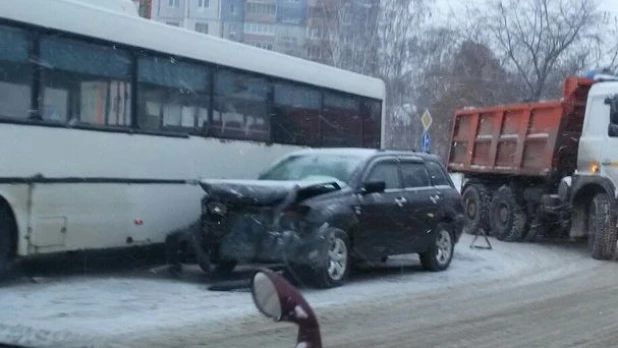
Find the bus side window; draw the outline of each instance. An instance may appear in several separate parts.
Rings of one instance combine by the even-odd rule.
[[[267,79],[244,73],[221,69],[216,72],[214,91],[215,103],[213,113],[220,115],[221,125],[213,129],[210,134],[216,137],[245,140],[268,141],[270,136],[269,104],[270,84]]]
[[[381,122],[382,118],[381,113],[381,102],[378,100],[363,98],[361,105],[361,113],[363,118],[362,141],[362,146],[366,148],[380,148],[381,144],[381,129],[382,125]]]
[[[274,106],[271,123],[273,142],[277,143],[298,145],[315,146],[319,145],[320,114],[321,112],[321,94],[319,90],[314,88],[301,86],[293,83],[283,82],[276,82],[274,85]]]
[[[131,126],[131,101],[130,74],[131,60],[128,53],[118,47],[88,43],[83,41],[55,36],[44,36],[40,42],[40,59],[39,64],[42,74],[42,91],[43,97],[40,103],[41,113],[44,120],[75,123],[81,123],[98,125]]]
[[[357,98],[339,93],[326,92],[324,95],[324,107],[321,128],[321,146],[346,147],[359,147],[362,143],[362,122],[360,112],[358,99]]]
[[[209,83],[211,71],[208,67],[196,64],[178,61],[172,57],[158,56],[141,56],[138,61],[138,124],[140,129],[151,130],[174,130],[183,131],[201,129],[208,124],[209,95],[211,87]]]
[[[31,88],[32,80],[32,72],[28,56],[29,36],[26,31],[5,26],[0,26],[0,117],[5,117],[25,119],[29,116]]]

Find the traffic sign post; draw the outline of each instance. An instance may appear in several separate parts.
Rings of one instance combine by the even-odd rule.
[[[431,138],[428,132],[426,131],[424,132],[423,133],[421,139],[421,148],[423,152],[429,152],[431,148]]]
[[[421,148],[423,152],[429,152],[431,148],[431,138],[429,134],[429,128],[431,127],[433,120],[431,115],[427,108],[421,117],[420,120],[423,126],[423,131],[421,139]]]
[[[423,126],[425,132],[427,132],[431,126],[433,120],[431,115],[429,111],[426,109],[420,119]]]

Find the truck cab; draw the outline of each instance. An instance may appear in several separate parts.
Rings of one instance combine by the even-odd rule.
[[[563,97],[559,100],[518,103],[477,108],[469,107],[457,110],[454,116],[448,165],[450,172],[463,174],[462,198],[466,217],[466,233],[476,234],[481,231],[507,242],[533,241],[540,237],[588,237],[590,255],[596,259],[612,259],[616,251],[618,208],[618,76],[596,75],[594,79],[581,77],[567,77],[564,82]]]
[[[566,197],[571,207],[571,227],[569,233],[571,237],[587,236],[589,241],[589,249],[593,258],[602,259],[609,259],[615,255],[617,234],[616,225],[617,214],[618,160],[618,77],[602,76],[590,87],[587,100],[584,121],[580,138],[577,156],[577,167],[572,177],[563,178],[561,185],[567,193]]]

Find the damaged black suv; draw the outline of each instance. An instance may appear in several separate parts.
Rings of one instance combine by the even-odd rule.
[[[446,269],[451,261],[455,245],[461,235],[463,224],[463,210],[459,194],[437,156],[416,153],[363,149],[340,149],[309,149],[292,153],[282,158],[261,174],[257,180],[203,180],[200,184],[206,193],[202,201],[201,227],[189,233],[197,261],[205,272],[211,272],[211,264],[219,273],[230,273],[238,263],[283,263],[290,272],[319,287],[339,286],[343,283],[354,261],[372,261],[382,260],[389,255],[418,253],[423,267],[428,270],[439,271]]]

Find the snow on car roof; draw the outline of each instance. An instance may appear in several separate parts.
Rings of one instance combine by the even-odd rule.
[[[311,148],[312,149],[304,149],[290,153],[290,156],[294,155],[313,154],[326,154],[350,156],[361,157],[370,157],[379,154],[398,156],[414,156],[423,159],[439,160],[440,158],[436,155],[411,151],[397,150],[382,150],[362,148],[319,148],[315,149]]]

